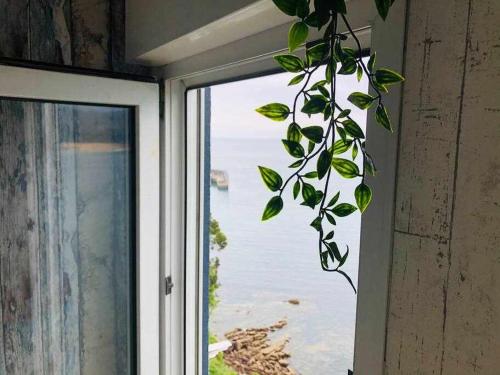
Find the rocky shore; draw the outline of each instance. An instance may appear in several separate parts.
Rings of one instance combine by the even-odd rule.
[[[248,329],[244,330],[239,328],[229,332],[225,335],[227,339],[231,341],[232,345],[229,349],[224,352],[224,362],[231,367],[241,375],[296,375],[297,373],[289,367],[288,359],[290,356],[285,348],[290,339],[285,338],[273,343],[270,341],[269,334],[283,328],[288,323],[284,319],[269,327]]]

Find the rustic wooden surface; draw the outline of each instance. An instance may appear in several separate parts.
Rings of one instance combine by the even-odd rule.
[[[395,236],[386,351],[386,374],[476,374],[493,375],[499,373],[500,359],[500,245],[498,230],[500,222],[500,166],[499,162],[500,120],[499,94],[500,80],[500,29],[498,25],[500,2],[496,0],[409,0],[404,99],[397,185],[397,211],[395,215]]]
[[[19,375],[33,374],[40,375],[98,375],[127,374],[130,370],[132,303],[130,292],[130,254],[134,248],[134,218],[131,214],[130,166],[134,159],[127,146],[133,140],[126,130],[130,120],[124,109],[118,110],[79,106],[25,102],[0,99],[0,374]],[[102,142],[113,147],[106,150],[78,149],[79,142]]]
[[[126,63],[125,58],[125,0],[0,0],[0,57],[37,61],[47,63],[146,75],[150,74],[150,70],[142,66]]]

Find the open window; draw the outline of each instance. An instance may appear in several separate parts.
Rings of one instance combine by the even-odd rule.
[[[284,284],[289,280],[297,288],[307,285],[312,279],[301,282],[309,268],[306,264],[290,263],[286,256],[280,260],[267,258],[273,250],[284,252],[288,239],[296,244],[307,239],[299,235],[291,240],[281,227],[294,225],[281,222],[260,224],[259,215],[268,198],[256,172],[259,164],[272,162],[274,154],[266,154],[265,141],[251,144],[252,130],[241,136],[240,143],[215,139],[223,137],[216,118],[221,113],[234,111],[234,106],[224,107],[222,95],[231,96],[231,89],[237,90],[251,82],[263,82],[267,79],[279,79],[271,57],[285,47],[287,24],[167,66],[164,70],[166,94],[166,127],[162,138],[166,148],[164,176],[167,194],[164,201],[165,212],[172,212],[165,222],[166,244],[165,265],[177,286],[166,303],[166,324],[170,326],[166,349],[166,373],[206,374],[209,363],[209,343],[217,340],[219,350],[225,347],[223,335],[233,328],[268,328],[286,316],[290,320],[287,330],[310,330],[316,339],[322,329],[340,333],[341,329],[328,322],[321,328],[302,322],[303,326],[290,324],[301,319],[297,312],[312,306],[307,301],[315,291],[305,291],[302,300],[299,291],[276,294],[264,301],[255,299],[269,296],[269,284],[282,291],[275,283],[281,272]],[[346,328],[351,325],[354,345],[342,339],[325,348],[321,343],[308,355],[311,362],[341,342],[350,348],[338,368],[325,372],[325,367],[302,367],[304,373],[345,373],[354,366],[355,374],[383,374],[384,362],[388,282],[391,264],[395,167],[397,138],[379,129],[369,114],[367,124],[367,149],[377,162],[378,176],[370,181],[375,199],[361,220],[360,235],[354,234],[351,238],[359,238],[359,263],[352,257],[352,272],[359,275],[357,296],[349,303],[349,312],[343,314],[353,321],[341,325]],[[396,4],[391,13],[392,21],[372,24],[376,13],[363,2],[357,5],[353,2],[351,12],[357,16],[352,21],[366,53],[373,47],[379,54],[379,64],[401,70],[405,7],[403,3]],[[222,296],[211,326],[209,293],[211,264],[219,256]],[[210,231],[215,224],[211,219],[211,214],[227,238],[227,249],[210,251]],[[267,101],[258,83],[244,93],[248,98],[248,112]],[[328,283],[337,283],[339,293],[351,293],[349,285],[337,278],[326,281],[331,275],[318,275],[317,287],[328,289]],[[396,90],[388,98],[387,104],[395,119],[399,117],[400,92]],[[283,156],[279,143],[285,129],[281,128],[270,137],[275,146],[271,149]],[[323,294],[328,301],[321,305],[334,316],[341,315],[337,306],[328,306],[333,299]],[[249,242],[259,250],[267,243],[273,247],[267,253],[253,256]],[[304,263],[318,261],[317,256],[305,249],[301,259]],[[284,221],[297,214],[290,205],[282,213]],[[260,325],[255,321],[245,324],[249,316],[264,316]],[[241,114],[236,114],[233,128],[244,128],[245,121],[236,121]],[[243,204],[248,205],[246,213],[239,217],[236,210]],[[253,171],[242,166],[244,154],[249,158],[248,166],[254,165]],[[223,307],[224,299],[238,302],[229,307]],[[219,330],[218,340],[210,339],[209,333]],[[235,189],[250,189],[238,198]],[[245,309],[245,302],[264,309],[267,313],[253,307]],[[299,353],[295,358],[303,357],[301,366],[307,361],[305,353]],[[310,233],[305,222],[298,229]],[[286,91],[286,83],[280,82],[280,92]],[[292,356],[301,349],[290,349]],[[295,338],[289,333],[291,347]],[[284,160],[274,164],[287,166]],[[253,228],[243,220],[252,220]],[[271,319],[269,312],[278,314]],[[239,246],[232,249],[232,241]],[[291,367],[296,359],[290,359]]]
[[[44,373],[85,374],[158,374],[160,366],[159,305],[160,296],[159,247],[159,92],[157,84],[7,66],[0,66],[0,173],[0,241],[0,328],[3,339],[0,367],[14,374]]]

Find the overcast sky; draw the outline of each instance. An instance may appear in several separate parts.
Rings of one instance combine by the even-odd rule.
[[[279,122],[271,121],[254,111],[257,107],[273,102],[280,102],[286,104],[291,108],[293,104],[293,99],[302,84],[287,87],[289,80],[295,75],[290,73],[282,73],[212,86],[212,124],[211,131],[212,137],[219,138],[283,138],[286,133],[287,126],[291,121]],[[351,116],[364,128],[366,117],[366,112],[357,109],[344,99],[353,91],[366,91],[368,82],[364,76],[359,84],[355,75],[344,76],[338,75],[337,97],[342,106],[353,110]],[[306,116],[299,117],[301,125],[323,125],[322,116],[315,115],[310,119]],[[314,82],[324,79],[324,67],[317,71]],[[302,104],[300,99],[299,109]]]

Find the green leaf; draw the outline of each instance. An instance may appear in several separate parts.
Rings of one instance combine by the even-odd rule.
[[[335,242],[331,242],[327,244],[327,248],[331,251],[332,260],[335,260],[340,261],[342,257],[338,248],[337,244]]]
[[[337,118],[341,119],[339,118],[344,118],[350,115],[351,111],[350,109],[344,109],[346,110],[342,110],[337,117]]]
[[[364,167],[368,173],[372,175],[373,176],[375,176],[376,172],[376,168],[372,158],[371,157],[368,153],[365,153],[364,162]]]
[[[298,143],[302,140],[302,135],[300,126],[296,123],[291,123],[288,128],[287,133],[287,140]]]
[[[322,200],[324,194],[323,193],[321,190],[316,190],[316,204],[319,204]]]
[[[317,12],[314,11],[308,15],[304,21],[308,26],[313,27],[319,27],[319,21]]]
[[[372,104],[374,100],[374,98],[367,94],[360,92],[355,92],[351,94],[350,94],[348,98],[348,100],[359,108],[363,110],[369,108]]]
[[[319,88],[317,87],[323,86],[329,83],[325,80],[321,80],[315,83],[311,86],[310,90],[316,90]]]
[[[347,249],[346,252],[342,257],[337,267],[341,268],[343,264],[344,265],[348,257],[349,253],[349,248],[347,245]]]
[[[327,103],[327,99],[324,96],[320,95],[313,95],[309,101],[304,105],[301,111],[304,113],[309,114],[314,114],[323,112],[324,109]]]
[[[312,208],[316,207],[316,191],[313,185],[304,182],[302,188],[302,196],[306,205]]]
[[[354,143],[352,150],[352,157],[353,161],[355,160],[358,154],[358,147],[356,143]]]
[[[325,212],[325,214],[327,218],[327,219],[332,225],[336,225],[336,221],[333,215],[327,212]]]
[[[290,155],[297,158],[300,158],[304,156],[304,149],[300,143],[286,140],[282,140],[283,145],[284,143],[285,148]]]
[[[284,13],[290,16],[294,16],[296,15],[297,7],[297,0],[273,0],[274,4]]]
[[[309,4],[307,0],[296,0],[297,2],[297,10],[296,12],[298,17],[302,18],[303,19],[308,16],[310,10],[309,8]]]
[[[369,186],[368,186],[363,183],[362,183],[356,187],[355,192],[355,197],[357,205],[361,213],[363,213],[366,209],[370,203],[372,199],[372,192]]]
[[[375,0],[375,3],[379,14],[383,20],[385,20],[388,14],[390,8],[394,0]]]
[[[301,74],[296,76],[291,79],[288,85],[289,86],[295,85],[299,83],[304,79],[305,75],[306,74]]]
[[[330,152],[326,150],[323,150],[320,154],[317,161],[317,168],[318,178],[321,180],[327,173],[331,166],[332,156]]]
[[[358,209],[354,206],[348,203],[341,203],[333,208],[332,211],[336,216],[343,217],[347,216],[351,214],[357,210]]]
[[[347,13],[346,4],[345,5],[345,0],[333,0],[333,10],[338,13],[345,14]]]
[[[347,58],[342,61],[342,66],[340,70],[339,69],[338,74],[345,75],[349,75],[355,73],[357,68],[357,64],[355,59],[351,58]]]
[[[352,141],[349,141],[345,142],[341,139],[340,139],[336,141],[333,148],[333,154],[336,155],[341,154],[345,152],[351,147],[352,143]]]
[[[330,93],[324,86],[320,86],[319,88],[318,86],[318,89],[322,95],[326,97],[326,98],[330,98]]]
[[[325,43],[319,43],[307,49],[306,54],[307,60],[310,65],[311,65],[316,62],[321,61],[327,56],[329,49],[328,45]]]
[[[262,179],[267,187],[272,191],[278,191],[281,187],[283,183],[283,181],[281,177],[278,173],[271,169],[266,167],[260,166],[258,166]]]
[[[293,189],[293,197],[295,200],[298,196],[300,192],[300,183],[298,179],[294,184]]]
[[[376,52],[374,52],[370,57],[369,61],[368,62],[367,67],[370,73],[372,73],[373,72],[376,60]]]
[[[256,109],[256,111],[266,117],[274,121],[282,121],[286,120],[290,113],[290,109],[287,105],[279,103],[271,103]]]
[[[383,69],[378,69],[375,74],[376,82],[382,85],[392,85],[404,81],[404,77],[403,77],[398,73],[389,69],[381,68]]]
[[[310,225],[311,226],[317,230],[317,231],[321,231],[322,229],[322,219],[319,215],[318,217],[316,217]]]
[[[338,201],[340,194],[340,192],[337,192],[335,196],[331,199],[327,206],[327,207],[331,207]]]
[[[331,240],[334,236],[334,232],[333,230],[331,231],[325,236],[324,240],[326,241]]]
[[[327,121],[330,117],[332,113],[332,109],[331,105],[327,105],[324,110],[323,113],[323,114],[324,121]]]
[[[283,201],[281,197],[279,196],[275,196],[268,202],[264,210],[262,217],[262,221],[266,221],[280,213],[283,207]]]
[[[346,119],[342,123],[344,126],[345,131],[351,136],[354,138],[365,138],[364,134],[362,130],[356,122],[350,119]]]
[[[300,21],[293,24],[289,31],[288,37],[288,41],[289,51],[292,52],[301,45],[307,40],[308,32],[308,26],[304,22]]]
[[[359,169],[357,165],[351,161],[346,159],[338,158],[333,158],[332,161],[332,165],[338,173],[342,176],[346,178],[354,178],[359,176]]]
[[[278,55],[273,57],[278,64],[285,70],[289,72],[296,73],[303,71],[304,67],[302,60],[298,57],[294,55],[289,54],[285,54],[283,55]]]
[[[313,171],[306,173],[303,177],[311,179],[314,179],[318,177],[318,173],[316,171]]]
[[[290,165],[289,164],[289,168],[297,168],[301,166],[303,164],[304,160],[302,159],[303,160],[298,160],[296,161]]]
[[[306,138],[315,143],[321,143],[323,139],[323,128],[320,126],[310,126],[301,129],[301,132]]]
[[[360,82],[362,78],[363,74],[363,69],[360,64],[359,66],[358,64],[357,71],[357,78],[358,82]]]
[[[390,120],[388,116],[387,110],[383,104],[379,104],[376,111],[376,121],[385,128],[391,132],[393,132],[393,131]]]
[[[309,154],[313,152],[312,151],[314,150],[316,144],[314,142],[310,141],[308,143],[308,152]]]
[[[338,126],[336,128],[337,132],[341,138],[344,142],[347,142],[347,136],[346,131],[342,128]]]

